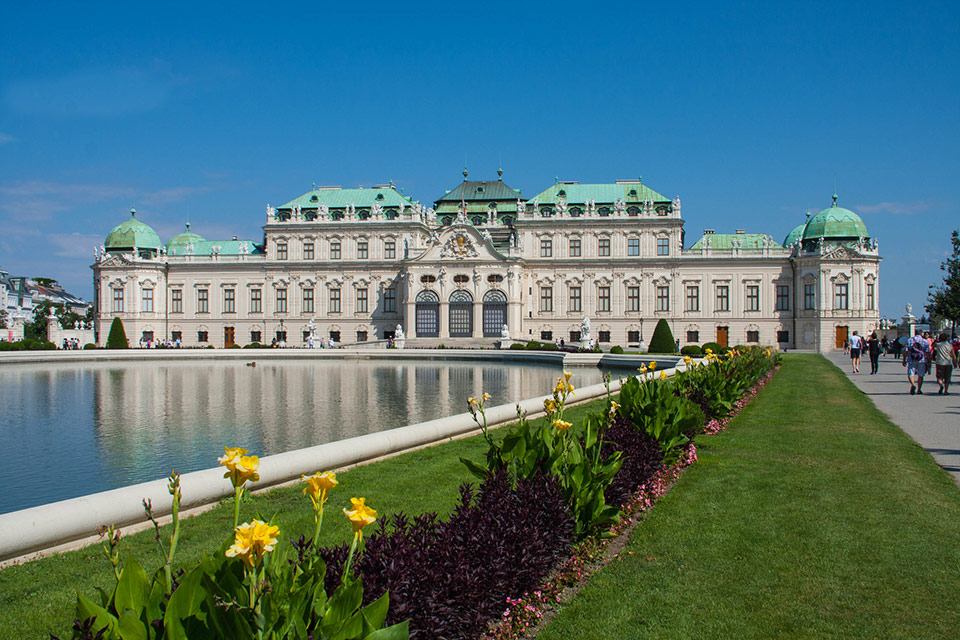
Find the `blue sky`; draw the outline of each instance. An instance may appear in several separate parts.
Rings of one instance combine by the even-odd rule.
[[[134,208],[167,241],[189,218],[193,230],[209,238],[261,238],[265,204],[279,205],[318,184],[369,185],[393,180],[415,198],[428,203],[459,183],[466,154],[472,178],[493,177],[501,157],[505,181],[530,198],[558,178],[589,183],[636,177],[670,198],[681,195],[689,247],[705,228],[767,232],[780,241],[805,215],[828,206],[836,184],[841,205],[860,213],[881,248],[881,313],[899,317],[906,302],[922,308],[928,284],[939,282],[951,230],[960,227],[960,159],[960,5],[953,3],[719,3],[529,4],[521,3],[274,5],[237,2],[213,6],[196,3],[6,3],[0,10],[0,265],[13,274],[50,276],[89,299],[93,247]]]

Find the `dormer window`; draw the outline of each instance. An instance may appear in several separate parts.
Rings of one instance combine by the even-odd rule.
[[[312,195],[310,199],[311,202],[318,202],[319,199],[317,195]]]
[[[610,216],[611,212],[610,208],[606,207],[602,207],[598,209],[598,214],[602,217],[606,217]]]
[[[481,194],[484,192],[484,187],[482,186],[478,186],[476,189],[476,193]]]
[[[378,193],[375,199],[379,201],[384,199],[384,197],[382,193]]]
[[[361,220],[366,220],[370,218],[370,214],[369,211],[365,210],[361,210],[358,214],[358,218]]]
[[[628,196],[632,198],[636,198],[638,194],[636,189],[632,189],[628,192]]]
[[[482,216],[473,216],[471,220],[471,221],[474,226],[479,226],[483,224],[485,220],[486,219]]]
[[[574,207],[569,210],[569,212],[570,216],[575,217],[580,217],[582,214],[582,209],[578,207]]]
[[[638,216],[640,211],[638,207],[634,206],[630,206],[632,207],[628,207],[627,212],[629,216]]]
[[[561,189],[558,193],[558,196],[562,197],[566,197],[566,195],[565,190]]]

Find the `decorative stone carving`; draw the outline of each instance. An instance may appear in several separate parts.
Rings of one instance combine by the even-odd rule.
[[[503,324],[501,330],[500,336],[502,340],[511,340],[510,336],[509,329],[507,324]]]
[[[463,231],[457,231],[451,235],[441,250],[440,257],[452,257],[460,259],[471,257],[477,257],[479,253],[473,244],[468,234]]]
[[[403,328],[401,324],[397,324],[395,330],[395,340],[405,340],[405,334]]]
[[[591,326],[590,321],[588,317],[584,317],[580,324],[580,331],[581,335],[580,338],[582,343],[590,342],[589,341],[591,338]]]
[[[559,197],[556,203],[556,207],[557,213],[560,216],[566,215],[568,208],[568,204],[566,198],[562,197]]]
[[[276,209],[267,203],[266,208],[266,214],[268,223],[273,221],[276,216]]]
[[[622,198],[618,198],[614,201],[613,206],[614,212],[616,215],[620,215],[624,214],[626,209],[626,203]]]
[[[371,208],[371,211],[373,218],[378,219],[382,217],[384,208],[379,202],[374,202]]]
[[[525,207],[523,201],[518,198],[516,204],[516,208],[517,218],[521,217],[525,211]]]

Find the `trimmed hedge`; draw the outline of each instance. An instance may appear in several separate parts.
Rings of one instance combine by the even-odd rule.
[[[697,345],[686,345],[681,348],[680,352],[682,355],[699,356],[703,353],[701,348]]]
[[[614,345],[616,346],[611,347],[609,351],[609,353],[614,354],[623,354],[624,351],[622,347],[618,345]]]
[[[707,342],[702,345],[702,350],[705,354],[708,348],[715,354],[719,354],[725,350],[719,343],[713,342]]]
[[[122,321],[119,317],[115,317],[112,322],[111,326],[106,344],[106,349],[122,349],[129,348],[129,344],[127,339]]]
[[[655,329],[649,345],[648,352],[654,354],[674,354],[677,352],[676,343],[669,325],[665,319],[661,318],[658,322]]]

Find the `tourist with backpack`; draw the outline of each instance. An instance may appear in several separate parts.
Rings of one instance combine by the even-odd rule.
[[[908,340],[904,351],[902,363],[907,369],[908,380],[910,383],[910,395],[922,394],[922,386],[924,377],[926,373],[926,361],[928,357],[929,347],[929,343],[923,336],[921,330],[917,329],[914,336]]]

